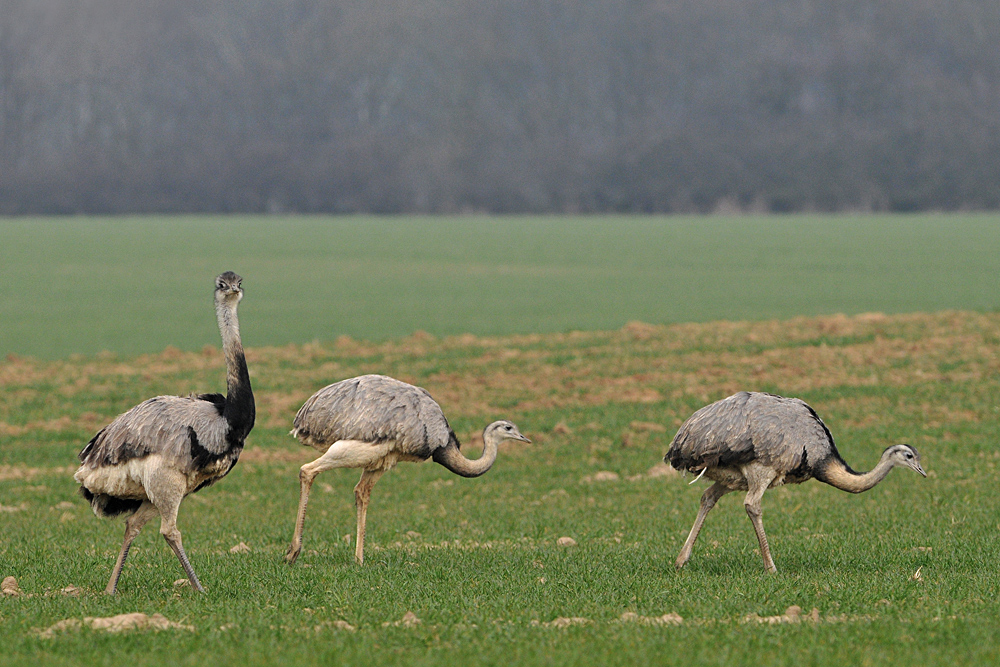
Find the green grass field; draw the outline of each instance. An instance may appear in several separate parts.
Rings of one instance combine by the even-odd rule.
[[[292,219],[289,234],[313,233],[312,256],[288,236],[262,249],[275,228],[270,220],[83,221],[5,224],[3,341],[35,331],[7,350],[38,355],[0,358],[0,577],[16,575],[24,595],[0,598],[2,664],[219,664],[872,665],[994,665],[1000,662],[998,426],[1000,315],[991,311],[998,236],[992,217],[945,217],[815,219],[622,219],[619,234],[590,219],[476,219],[480,236],[458,221],[433,220],[440,244],[423,244],[419,221]],[[135,542],[115,598],[101,594],[121,541],[121,522],[94,518],[71,480],[77,451],[108,420],[149,395],[221,390],[225,374],[207,294],[222,262],[246,276],[241,316],[259,419],[239,464],[224,481],[185,500],[178,521],[188,553],[208,593],[202,597],[172,584],[184,574],[152,522]],[[887,445],[907,441],[921,451],[928,478],[900,469],[873,490],[855,497],[814,481],[765,494],[764,518],[779,574],[766,575],[738,494],[725,497],[711,515],[685,571],[672,568],[706,483],[654,473],[678,424],[696,408],[741,389],[756,389],[803,397],[824,417],[850,465],[868,470]],[[314,485],[303,555],[293,568],[284,564],[298,493],[297,468],[315,456],[287,435],[294,412],[311,393],[328,382],[365,372],[383,372],[424,386],[439,400],[464,443],[496,417],[513,419],[535,444],[505,446],[494,469],[480,479],[462,480],[433,463],[400,465],[381,479],[372,496],[364,567],[352,565],[354,471],[325,472]],[[111,634],[87,628],[40,634],[61,620],[154,612],[192,628]],[[393,275],[407,277],[402,290],[431,290],[426,305],[449,315],[434,327],[418,310],[394,320],[392,308],[405,300],[389,286]],[[351,329],[338,316],[352,305],[381,318],[384,330]],[[523,239],[521,256],[481,260],[504,238]],[[826,311],[932,311],[966,309],[924,314],[800,317]],[[716,317],[762,320],[649,326],[622,321],[705,319]],[[819,620],[767,624],[793,604]],[[157,320],[119,331],[96,314]],[[530,305],[533,297],[559,312],[527,314],[504,300]],[[628,613],[651,619],[673,613],[684,619],[680,625],[645,625]],[[98,252],[112,236],[121,247],[104,265]],[[734,260],[713,273],[711,245]],[[224,252],[226,234],[243,239],[238,254]],[[455,313],[479,313],[468,328]],[[625,249],[643,261],[622,265]],[[421,622],[395,625],[409,611]],[[731,294],[754,295],[750,306]]]
[[[1000,254],[1000,218],[994,214],[900,216],[428,218],[190,217],[11,219],[0,221],[0,351],[56,359],[73,352],[94,353],[107,349],[123,355],[160,351],[169,344],[190,351],[218,342],[209,302],[213,276],[232,269],[245,277],[244,336],[250,346],[334,340],[344,334],[367,340],[390,340],[421,330],[437,335],[537,333],[616,329],[632,319],[651,323],[786,318],[798,315],[870,312],[932,312],[950,308],[991,311],[1000,305],[994,285]]]

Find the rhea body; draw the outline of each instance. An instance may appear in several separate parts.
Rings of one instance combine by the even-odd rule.
[[[285,559],[294,564],[302,549],[302,536],[310,490],[316,476],[321,472],[336,468],[361,468],[363,472],[355,490],[357,517],[355,560],[362,564],[367,510],[372,489],[382,474],[401,461],[419,462],[431,459],[463,477],[477,477],[488,471],[496,460],[499,444],[505,440],[530,441],[509,421],[495,421],[483,430],[484,450],[479,459],[469,460],[461,453],[459,441],[439,406],[426,390],[383,375],[365,375],[334,383],[318,391],[305,402],[295,417],[291,434],[303,444],[324,453],[318,458],[300,468],[300,498],[293,538]]]
[[[798,484],[813,478],[852,493],[860,493],[872,488],[886,477],[894,466],[907,467],[926,477],[917,450],[906,444],[894,445],[884,451],[878,464],[870,472],[858,473],[851,469],[839,454],[830,431],[812,408],[801,400],[756,392],[741,392],[697,410],[679,429],[664,459],[675,468],[703,476],[715,482],[703,494],[697,517],[677,559],[676,566],[681,569],[687,562],[706,516],[722,496],[733,491],[747,491],[744,506],[756,533],[766,571],[776,572],[762,521],[761,497],[768,488],[786,484]]]
[[[239,330],[237,307],[243,295],[240,276],[228,271],[216,278],[215,307],[227,369],[227,394],[202,394],[186,396],[159,396],[149,399],[120,415],[98,432],[79,455],[81,465],[74,476],[95,514],[102,517],[126,515],[124,541],[105,592],[114,595],[131,543],[149,520],[159,514],[161,521],[160,532],[179,560],[193,588],[204,592],[184,550],[176,522],[179,507],[183,498],[216,482],[230,472],[237,462],[255,420],[255,405]]]

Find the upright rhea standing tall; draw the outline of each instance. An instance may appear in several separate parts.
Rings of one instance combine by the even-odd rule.
[[[703,494],[697,517],[676,562],[677,569],[683,567],[689,559],[706,515],[723,495],[736,490],[747,491],[744,505],[757,535],[765,569],[776,572],[762,523],[761,497],[768,488],[785,484],[797,484],[815,478],[842,490],[858,493],[868,490],[885,478],[894,466],[906,466],[926,477],[916,450],[907,444],[894,445],[884,451],[877,466],[868,473],[856,473],[842,459],[826,426],[813,409],[801,400],[756,392],[741,392],[697,410],[679,429],[664,459],[675,468],[703,475],[716,482]]]
[[[159,513],[161,517],[161,533],[180,561],[193,587],[199,591],[203,589],[184,551],[176,522],[179,505],[184,497],[214,483],[226,475],[236,464],[255,421],[255,406],[239,330],[237,307],[243,295],[241,277],[232,272],[225,272],[216,279],[215,306],[227,367],[227,395],[160,396],[146,400],[119,416],[95,435],[79,456],[82,464],[73,476],[97,516],[127,515],[124,541],[105,593],[114,594],[131,544],[145,523]]]
[[[400,461],[423,461],[429,458],[463,477],[476,477],[488,471],[496,460],[499,444],[506,439],[530,442],[510,421],[496,421],[487,426],[483,431],[484,449],[480,459],[468,460],[459,450],[460,444],[439,406],[424,389],[382,375],[366,375],[341,381],[321,389],[306,401],[295,417],[291,434],[307,445],[325,453],[321,457],[302,466],[300,472],[301,493],[293,539],[286,556],[288,563],[294,563],[302,550],[302,536],[310,488],[319,472],[336,468],[362,468],[363,472],[355,490],[357,516],[356,561],[362,564],[367,509],[372,488],[383,473]]]

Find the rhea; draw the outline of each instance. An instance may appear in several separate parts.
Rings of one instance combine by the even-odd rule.
[[[530,442],[510,421],[495,421],[483,430],[484,449],[480,457],[474,460],[467,459],[460,451],[460,444],[440,407],[426,390],[383,375],[365,375],[334,383],[318,391],[304,403],[295,417],[291,434],[303,444],[325,453],[300,469],[300,497],[293,538],[285,559],[291,564],[295,562],[302,550],[302,536],[310,490],[316,476],[324,471],[336,468],[360,468],[364,471],[354,490],[357,514],[355,557],[358,564],[362,564],[368,505],[372,489],[382,474],[401,461],[421,462],[430,458],[462,477],[477,477],[487,472],[496,460],[499,444],[506,440]]]
[[[215,279],[215,307],[227,369],[227,394],[202,394],[186,396],[159,396],[146,400],[120,415],[98,432],[78,456],[82,464],[73,476],[98,517],[126,515],[124,541],[105,592],[114,595],[131,544],[146,523],[158,514],[161,519],[160,532],[179,560],[193,588],[200,592],[204,591],[185,553],[177,523],[178,510],[183,498],[214,483],[229,473],[237,462],[255,420],[255,404],[239,330],[237,307],[243,295],[242,277],[228,271]]]
[[[766,489],[785,484],[798,484],[813,478],[854,494],[869,490],[885,478],[894,466],[908,467],[926,478],[917,450],[906,443],[885,448],[878,464],[870,472],[858,473],[851,469],[839,454],[830,431],[814,410],[802,400],[755,392],[741,392],[700,409],[681,425],[664,459],[676,469],[699,474],[715,482],[704,492],[696,519],[676,561],[676,567],[681,568],[687,563],[706,516],[722,496],[733,491],[747,491],[744,505],[757,536],[765,570],[776,572],[762,521],[761,499]]]

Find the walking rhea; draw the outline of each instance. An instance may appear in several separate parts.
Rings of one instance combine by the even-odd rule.
[[[483,431],[484,449],[480,459],[469,460],[459,451],[460,444],[439,406],[424,389],[382,375],[366,375],[341,381],[321,389],[306,401],[296,415],[291,433],[304,444],[325,453],[316,460],[302,466],[300,472],[301,493],[293,539],[286,556],[288,563],[294,563],[302,550],[302,536],[309,493],[315,477],[321,472],[335,468],[362,468],[363,472],[355,490],[357,513],[356,561],[362,564],[367,509],[372,488],[384,472],[400,461],[420,462],[429,458],[463,477],[477,477],[488,471],[496,460],[499,444],[506,439],[530,442],[510,421],[495,421]]]
[[[145,523],[158,514],[161,518],[161,533],[179,560],[193,588],[203,590],[183,548],[176,522],[179,506],[184,497],[214,483],[229,473],[238,460],[255,420],[255,405],[240,335],[236,309],[243,295],[241,276],[226,271],[216,279],[215,306],[227,368],[227,395],[205,394],[186,396],[159,396],[149,399],[125,412],[96,434],[78,456],[82,464],[73,476],[97,516],[127,515],[124,541],[105,592],[113,595],[131,544]]]
[[[682,568],[687,562],[706,516],[723,495],[736,490],[747,491],[744,504],[757,536],[765,568],[772,573],[776,571],[762,523],[761,497],[768,488],[784,484],[798,484],[814,478],[843,490],[858,493],[871,489],[886,477],[894,466],[905,466],[926,477],[916,450],[908,444],[893,445],[885,450],[875,468],[867,473],[856,473],[842,459],[826,426],[813,409],[801,400],[756,392],[741,392],[697,410],[679,429],[664,459],[675,468],[699,474],[715,482],[702,496],[700,508],[693,526],[676,561],[676,568]]]

